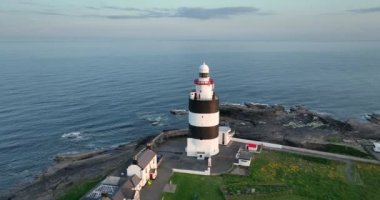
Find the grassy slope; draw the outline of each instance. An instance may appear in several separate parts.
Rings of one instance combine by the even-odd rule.
[[[256,188],[255,196],[251,194],[245,195],[233,195],[233,200],[258,199],[269,199],[273,200],[292,199],[298,200],[303,199],[376,199],[380,194],[380,166],[365,164],[352,164],[351,170],[347,170],[346,164],[322,159],[278,152],[263,151],[253,162],[250,168],[250,176],[246,177],[227,175],[216,177],[208,177],[180,174],[176,174],[172,177],[172,181],[177,184],[177,190],[176,194],[164,194],[165,200],[172,199],[197,199],[193,197],[197,192],[200,199],[208,199],[212,200],[223,199],[218,188],[221,187],[228,193],[233,193],[238,189],[240,194],[246,188]],[[349,180],[347,172],[351,174]]]
[[[314,199],[359,199],[360,187],[347,183],[344,172],[344,164],[323,159],[309,157],[277,152],[263,152],[253,164],[250,169],[251,174],[250,179],[260,183],[282,183],[290,186],[293,194]]]
[[[341,154],[354,156],[358,157],[369,158],[373,158],[370,154],[363,152],[351,147],[341,145],[333,144],[327,144],[326,147],[325,151],[333,153],[337,153]]]
[[[56,199],[58,200],[78,200],[89,191],[99,183],[103,178],[103,177],[92,180],[86,181],[75,185],[68,189],[63,196],[62,196]]]

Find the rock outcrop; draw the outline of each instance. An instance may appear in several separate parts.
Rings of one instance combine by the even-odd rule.
[[[378,114],[372,113],[374,114],[369,114],[367,118],[368,121],[378,125],[380,125],[380,114]]]
[[[279,105],[271,105],[252,103],[245,103],[245,105],[220,105],[221,124],[228,124],[237,131],[237,137],[256,140],[260,140],[294,146],[309,148],[314,148],[320,144],[328,143],[330,138],[355,139],[369,139],[380,140],[380,129],[375,125],[352,120],[348,121],[337,120],[330,116],[313,112],[303,106],[295,106],[288,109]]]
[[[135,144],[129,144],[127,145],[121,145],[116,148],[107,150],[88,152],[70,155],[60,155],[55,158],[56,163],[50,167],[43,171],[41,175],[37,177],[36,181],[30,185],[4,197],[0,197],[1,200],[28,200],[32,199],[37,200],[50,200],[55,199],[64,193],[66,189],[85,180],[89,180],[105,176],[111,173],[115,173],[115,175],[119,175],[120,171],[126,168],[126,164],[135,152]]]

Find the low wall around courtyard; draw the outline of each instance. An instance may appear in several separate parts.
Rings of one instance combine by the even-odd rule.
[[[173,168],[172,171],[174,172],[181,173],[192,174],[199,175],[203,175],[210,176],[211,172],[210,174],[210,169],[209,169],[205,171],[197,171],[193,170],[177,169]]]
[[[248,144],[253,143],[260,145],[260,144],[263,145],[264,148],[269,148],[282,149],[283,147],[283,145],[276,144],[264,142],[252,140],[250,140],[238,138],[233,137],[232,140],[232,141],[237,142]]]
[[[173,138],[184,137],[188,136],[188,129],[175,129],[177,130],[173,130],[163,131],[155,137],[149,142],[148,141],[147,145],[153,147],[151,148],[155,148],[166,142],[168,140]]]

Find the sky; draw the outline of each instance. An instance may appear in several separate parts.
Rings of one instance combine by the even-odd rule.
[[[43,0],[1,0],[0,7],[0,39],[35,39],[84,38],[88,39],[113,38],[148,40],[244,40],[267,41],[357,41],[380,40],[380,0],[190,0],[67,0],[63,1]]]

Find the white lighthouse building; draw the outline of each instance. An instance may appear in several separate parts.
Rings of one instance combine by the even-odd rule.
[[[204,62],[199,69],[199,78],[194,80],[195,88],[190,94],[189,101],[189,136],[187,139],[187,146],[186,148],[187,156],[193,156],[203,160],[206,157],[210,157],[219,153],[219,140],[218,136],[219,118],[219,100],[214,91],[214,82],[209,75],[209,68]]]

